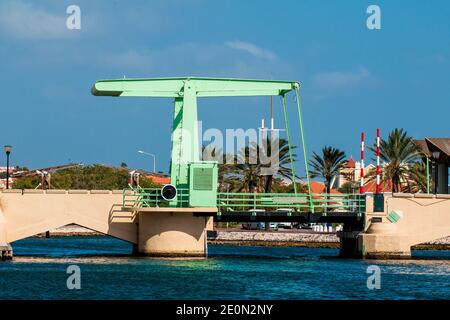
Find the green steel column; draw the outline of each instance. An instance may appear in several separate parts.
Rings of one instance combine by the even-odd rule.
[[[295,167],[293,159],[292,148],[290,136],[290,132],[288,119],[287,110],[286,106],[285,95],[281,96],[285,122],[286,132],[287,134],[288,146],[290,161],[292,176],[292,180],[294,188],[294,192],[296,196],[297,194],[296,182]]]
[[[297,104],[299,121],[301,134],[302,146],[304,158],[305,167],[307,180],[310,203],[310,206],[311,212],[314,212],[314,208],[312,198],[312,196],[310,178],[308,166],[308,160],[307,156],[306,145],[304,137],[304,132],[302,118],[300,99],[299,86],[300,85],[296,84],[295,89],[297,100]]]
[[[183,146],[182,152],[182,160],[186,163],[195,162],[200,160],[199,147],[198,125],[197,110],[197,95],[195,85],[196,84],[188,79],[185,82],[183,95],[183,129],[187,136],[182,136],[187,140],[182,142]]]
[[[198,131],[197,120],[197,99],[194,85],[186,79],[181,98],[175,98],[172,134],[172,142],[171,179],[171,183],[178,188],[189,188],[188,169],[189,163],[199,161]]]
[[[430,184],[429,167],[429,159],[430,158],[426,157],[426,177],[427,181],[426,179],[427,189],[427,194],[431,193],[430,192]]]
[[[183,117],[183,98],[175,98],[174,103],[173,123],[172,128],[172,140],[171,161],[170,172],[171,180],[171,184],[176,186],[180,183],[179,178],[181,174],[181,153],[182,139]]]

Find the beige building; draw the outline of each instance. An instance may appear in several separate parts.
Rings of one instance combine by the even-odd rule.
[[[334,185],[335,188],[341,188],[345,184],[350,182],[358,188],[360,184],[361,172],[361,164],[359,161],[355,161],[351,156],[349,159],[341,170],[336,182]],[[372,163],[364,167],[364,175],[367,176],[371,170],[373,170],[376,168]]]

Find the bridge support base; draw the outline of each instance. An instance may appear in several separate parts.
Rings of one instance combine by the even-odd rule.
[[[207,254],[207,243],[206,230],[209,220],[213,217],[198,217],[193,215],[196,209],[190,208],[146,208],[147,210],[143,212],[139,212],[138,239],[138,243],[134,248],[135,254],[140,255],[163,257],[205,257]]]
[[[0,260],[8,260],[12,259],[13,255],[13,250],[10,244],[4,243],[0,243]]]
[[[362,245],[362,257],[366,259],[411,259],[411,250],[409,245],[402,245],[406,243],[402,237],[393,235],[373,234],[361,234],[359,237],[359,241]]]
[[[411,249],[410,242],[407,236],[399,235],[395,224],[382,220],[382,222],[372,222],[366,231],[358,236],[358,240],[361,245],[362,252],[362,257],[368,259],[407,259],[411,258]]]

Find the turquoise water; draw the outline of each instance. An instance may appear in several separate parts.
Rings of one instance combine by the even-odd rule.
[[[414,259],[406,261],[380,261],[346,260],[337,258],[338,250],[326,249],[226,246],[209,246],[210,257],[206,259],[171,259],[139,258],[130,256],[131,245],[109,237],[57,237],[49,239],[31,238],[14,243],[15,260],[0,263],[0,299],[450,299],[450,251],[418,251],[413,253]],[[367,277],[367,266],[375,264],[381,268],[381,290],[369,290],[366,285]],[[77,264],[81,270],[81,290],[67,290],[67,266]]]

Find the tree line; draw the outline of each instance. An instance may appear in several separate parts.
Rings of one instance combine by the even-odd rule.
[[[396,128],[388,134],[387,139],[380,139],[380,159],[383,164],[381,179],[382,183],[391,187],[393,192],[426,192],[427,185],[426,166],[426,156],[413,139],[404,129]],[[225,164],[219,165],[219,191],[226,192],[293,192],[292,178],[288,142],[280,138],[279,145],[279,161],[280,167],[277,175],[262,175],[262,169],[266,167],[258,162],[254,164]],[[330,193],[333,179],[338,176],[348,160],[344,151],[331,146],[326,146],[318,153],[314,152],[309,162],[309,172],[311,178],[318,178],[323,179],[326,193]],[[358,187],[352,177],[348,177],[349,182],[343,185],[339,191],[345,193],[352,193]],[[304,177],[296,175],[295,180],[298,192],[308,192]],[[376,179],[376,172],[373,168],[366,177],[366,184]],[[247,158],[251,148],[256,146],[248,146],[239,152],[241,157]],[[368,149],[373,153],[373,160],[375,160],[376,148],[375,144]],[[292,160],[296,161],[296,154],[292,154]]]
[[[119,168],[106,166],[97,164],[92,165],[82,166],[63,169],[51,174],[51,186],[55,189],[75,189],[98,190],[120,190],[128,187],[129,179],[129,171],[123,167]],[[13,188],[18,189],[35,189],[41,181],[41,177],[38,175],[30,175],[28,176],[20,177],[13,183]],[[144,188],[155,188],[160,186],[160,184],[154,183],[151,179],[141,175],[140,178],[140,186]]]

